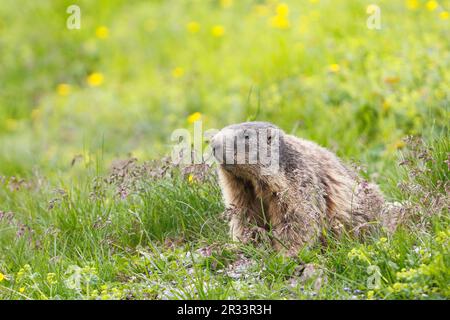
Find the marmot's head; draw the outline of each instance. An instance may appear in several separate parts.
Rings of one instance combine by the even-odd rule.
[[[280,153],[283,143],[283,133],[281,129],[272,124],[264,122],[247,122],[228,126],[219,131],[211,140],[211,145],[215,158],[222,167],[229,172],[242,177],[251,176],[271,175],[277,172],[279,168]]]

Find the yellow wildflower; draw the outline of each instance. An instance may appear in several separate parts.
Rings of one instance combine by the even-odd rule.
[[[221,37],[223,36],[225,32],[225,28],[223,26],[219,25],[215,25],[211,30],[212,35],[215,37]]]
[[[108,38],[109,33],[109,29],[105,26],[101,26],[97,28],[95,32],[97,38],[101,39],[105,39]]]
[[[374,293],[374,292],[375,291],[371,290],[367,292],[367,299],[369,300],[373,299]]]
[[[177,67],[172,70],[172,76],[175,78],[179,78],[183,76],[184,74],[184,69],[180,67]]]
[[[286,29],[290,27],[290,23],[288,18],[289,12],[289,8],[287,4],[282,3],[276,6],[276,15],[272,17],[270,21],[272,26],[272,27],[280,29]]]
[[[62,96],[66,96],[70,94],[71,90],[71,86],[70,85],[65,83],[62,83],[57,86],[57,91],[58,95]]]
[[[290,27],[290,23],[289,21],[286,17],[279,15],[275,15],[277,16],[272,17],[271,22],[272,27],[280,29],[287,29]]]
[[[449,17],[449,12],[447,11],[444,11],[440,12],[439,16],[441,20],[447,20]]]
[[[100,86],[103,82],[104,81],[104,77],[102,73],[96,72],[94,72],[87,77],[87,83],[92,87]]]
[[[2,273],[0,273],[0,282],[1,282],[6,278],[4,274]]]
[[[188,177],[188,181],[189,183],[193,183],[194,179],[193,175],[191,173]]]
[[[406,288],[408,284],[402,283],[397,282],[392,285],[392,289],[397,292],[402,290]]]
[[[435,238],[437,243],[442,244],[444,244],[450,237],[450,232],[440,231],[439,233],[438,231],[436,238]]]
[[[117,288],[112,288],[111,291],[112,295],[116,298],[120,298],[121,294],[121,290],[120,290]]]
[[[200,112],[196,112],[194,113],[190,115],[189,115],[187,119],[189,123],[193,123],[201,119],[202,116]]]
[[[438,7],[438,3],[436,1],[432,0],[433,1],[429,1],[426,3],[426,7],[429,11],[433,11]]]
[[[54,285],[57,281],[56,280],[56,274],[54,273],[47,273],[47,277],[46,278],[48,283],[52,285],[53,283]]]
[[[328,68],[329,71],[333,73],[338,73],[340,71],[340,67],[339,64],[331,64]]]
[[[277,15],[284,17],[288,16],[289,12],[289,8],[287,4],[283,3],[277,5],[276,10]]]
[[[98,296],[98,290],[93,290],[91,293],[91,297],[94,298]]]
[[[347,255],[347,257],[351,260],[355,259],[356,258],[361,261],[364,261],[370,264],[370,260],[369,259],[366,255],[361,249],[353,248],[352,249]]]
[[[404,147],[405,146],[405,142],[403,140],[399,140],[395,142],[394,141],[393,148],[396,149],[400,149]]]
[[[419,6],[419,1],[417,0],[406,0],[405,3],[406,3],[406,7],[411,10],[416,10]]]
[[[415,269],[411,269],[413,268],[407,270],[403,269],[399,272],[396,273],[396,277],[400,279],[411,279],[417,275],[418,273],[419,272]]]
[[[20,287],[19,290],[20,293],[22,293],[26,290],[25,289],[24,287]]]
[[[187,23],[186,27],[189,32],[191,33],[195,33],[199,32],[200,28],[200,24],[198,22],[192,21],[188,23]]]

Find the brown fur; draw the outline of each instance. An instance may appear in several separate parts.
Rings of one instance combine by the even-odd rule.
[[[274,175],[264,175],[262,166],[258,164],[249,164],[219,165],[218,174],[225,204],[230,216],[230,232],[234,241],[249,241],[255,233],[268,232],[275,248],[294,256],[303,246],[313,244],[319,240],[323,240],[323,235],[329,231],[336,236],[346,232],[359,236],[379,221],[384,201],[381,193],[376,185],[360,180],[354,172],[348,168],[331,152],[310,141],[305,140],[286,134],[272,124],[257,122],[251,122],[234,125],[224,128],[236,133],[243,132],[248,129],[272,128],[280,131],[280,170]],[[212,141],[213,148],[223,148],[219,138],[224,130],[222,130]]]

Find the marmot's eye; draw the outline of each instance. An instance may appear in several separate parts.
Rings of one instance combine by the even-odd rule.
[[[248,133],[244,133],[243,136],[245,140],[249,140],[250,136]]]

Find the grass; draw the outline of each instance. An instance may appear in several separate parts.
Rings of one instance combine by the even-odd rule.
[[[441,181],[448,181],[448,169],[439,163],[448,150],[448,141],[440,140],[429,147],[413,145],[411,153],[432,149],[434,158],[424,159],[424,165],[434,167],[432,171],[411,175],[415,168],[425,168],[417,163],[408,163],[409,169],[399,168],[397,181],[415,190],[419,187],[422,200],[414,193],[402,192],[409,204],[404,224],[394,235],[379,234],[363,244],[351,239],[331,239],[328,247],[318,246],[300,253],[298,259],[289,259],[276,254],[264,244],[256,246],[229,243],[226,223],[221,214],[223,210],[218,186],[213,170],[185,173],[181,168],[172,167],[162,174],[159,169],[168,164],[161,162],[146,164],[128,162],[105,177],[91,176],[92,184],[75,184],[65,192],[36,177],[33,182],[19,184],[11,179],[5,181],[0,194],[7,209],[15,211],[2,212],[1,225],[2,269],[7,280],[2,280],[2,298],[101,299],[118,298],[142,299],[153,298],[217,299],[234,298],[276,299],[319,298],[324,299],[373,298],[448,298],[449,256],[448,201],[442,186],[432,182],[432,173]],[[371,287],[370,276],[380,278],[377,288]],[[310,270],[310,277],[305,277],[305,263]],[[412,155],[405,151],[405,158]]]
[[[382,30],[369,30],[366,26],[366,1],[285,1],[287,7],[278,1],[79,1],[82,14],[81,30],[68,30],[65,26],[69,1],[5,1],[0,8],[0,291],[1,299],[448,299],[450,274],[448,196],[449,166],[449,54],[447,0],[434,9],[423,1],[380,1]],[[162,158],[171,151],[170,133],[177,128],[192,128],[192,118],[201,118],[204,130],[246,120],[272,121],[287,132],[324,144],[348,162],[357,163],[363,176],[378,183],[389,200],[403,203],[401,227],[392,235],[380,232],[363,243],[350,238],[329,239],[327,247],[317,246],[302,251],[296,259],[282,258],[263,243],[255,246],[231,243],[214,169],[203,166],[176,167]]]

